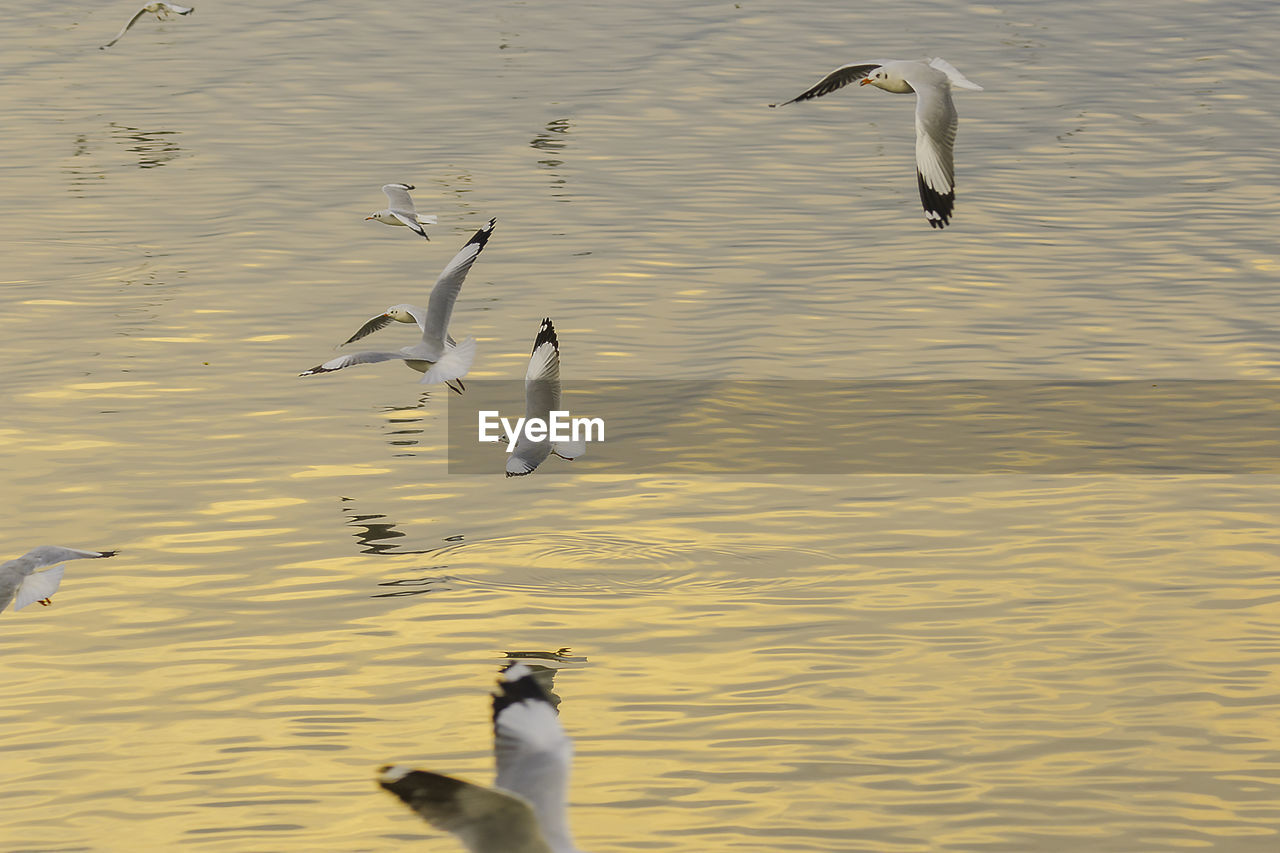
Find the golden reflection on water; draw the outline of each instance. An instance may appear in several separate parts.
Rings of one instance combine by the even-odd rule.
[[[452,328],[482,342],[475,377],[519,379],[532,326],[549,314],[561,331],[568,398],[582,379],[728,378],[885,379],[1275,378],[1279,367],[1273,164],[1275,80],[1267,65],[1270,12],[1254,4],[909,5],[867,10],[801,3],[763,10],[726,4],[439,4],[351,9],[322,0],[286,8],[210,8],[181,27],[139,29],[110,54],[96,49],[121,23],[109,8],[17,7],[0,36],[5,58],[6,266],[0,277],[5,559],[43,542],[122,550],[112,561],[72,563],[51,607],[2,613],[0,850],[390,851],[456,848],[374,788],[375,767],[402,761],[487,782],[492,776],[486,693],[507,649],[574,649],[555,680],[564,724],[577,743],[572,824],[584,850],[1013,851],[1274,850],[1280,824],[1277,483],[1263,476],[776,476],[619,473],[552,477],[448,476],[446,396],[385,365],[298,379],[359,321],[400,300],[419,301],[456,246],[492,215],[500,226],[460,296]],[[988,89],[961,102],[956,221],[945,233],[923,228],[909,182],[911,127],[900,102],[849,95],[786,114],[763,105],[876,44],[875,53],[939,52]],[[417,182],[421,209],[441,216],[430,244],[363,222],[371,190],[388,179]],[[737,441],[724,420],[695,410],[677,413]],[[697,464],[722,471],[724,449],[708,448]],[[397,55],[432,71],[406,75]]]

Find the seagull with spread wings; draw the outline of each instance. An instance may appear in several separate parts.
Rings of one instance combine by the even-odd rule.
[[[414,185],[399,183],[383,184],[382,191],[387,195],[388,207],[373,213],[366,217],[366,221],[372,220],[395,226],[407,226],[415,233],[429,240],[423,226],[437,224],[437,217],[433,215],[424,216],[417,213],[416,207],[408,191],[415,189]]]
[[[64,572],[64,566],[59,564],[69,560],[87,558],[104,558],[114,556],[118,551],[98,551],[82,550],[56,546],[40,546],[19,557],[0,565],[0,612],[13,600],[15,612],[33,602],[38,602],[43,605],[51,605],[51,597],[60,585]],[[46,571],[36,572],[47,566],[54,566]]]
[[[447,332],[454,305],[468,272],[484,248],[496,224],[496,219],[492,219],[471,237],[440,274],[430,294],[426,309],[408,304],[393,305],[367,322],[344,343],[352,343],[395,322],[416,323],[422,334],[420,342],[396,351],[368,351],[344,354],[303,372],[300,376],[333,372],[350,366],[400,359],[409,367],[424,374],[420,382],[427,384],[442,382],[460,394],[465,388],[460,380],[468,371],[475,357],[476,341],[470,337],[458,344]]]
[[[535,339],[525,379],[526,411],[526,422],[536,418],[547,424],[551,412],[561,410],[560,355],[559,344],[551,318],[545,318]],[[545,440],[534,441],[522,430],[506,463],[506,477],[529,475],[552,453],[569,461],[585,453],[586,447],[583,441],[551,442],[549,435]]]
[[[194,7],[185,7],[164,2],[154,2],[144,6],[131,18],[111,41],[101,46],[100,49],[110,48],[143,16],[148,13],[155,14],[159,20],[163,21],[168,19],[171,14],[186,16],[194,11]]]
[[[377,779],[382,788],[395,795],[431,825],[455,834],[471,853],[581,853],[574,844],[568,825],[566,805],[573,746],[560,724],[554,705],[527,665],[518,662],[504,669],[492,706],[497,772],[494,788],[488,788],[445,775],[398,766],[383,766]]]
[[[892,93],[917,94],[916,115],[916,168],[919,191],[926,218],[932,227],[940,229],[949,224],[955,200],[953,150],[959,118],[952,97],[952,87],[982,91],[941,57],[923,61],[881,60],[848,64],[834,70],[809,89],[781,105],[813,99],[833,92],[856,81],[862,86],[871,85]]]

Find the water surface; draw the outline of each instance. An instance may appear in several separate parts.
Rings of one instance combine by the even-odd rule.
[[[485,694],[505,651],[570,649],[581,657],[556,677],[563,722],[577,742],[572,824],[587,851],[1274,850],[1280,820],[1280,558],[1275,476],[919,475],[757,476],[623,474],[501,478],[447,475],[445,392],[390,363],[300,380],[368,317],[394,302],[417,301],[465,237],[494,215],[499,227],[459,299],[453,330],[480,338],[475,379],[519,377],[540,318],[555,318],[568,385],[575,379],[1276,380],[1280,367],[1273,41],[1280,15],[1269,2],[1157,2],[1125,11],[1106,3],[641,3],[307,2],[202,4],[189,19],[141,22],[111,51],[99,51],[134,5],[17,7],[0,33],[3,204],[0,340],[5,405],[0,456],[10,511],[0,523],[5,558],[42,543],[123,550],[114,560],[71,565],[53,606],[0,615],[6,759],[0,851],[391,851],[454,848],[373,785],[377,765],[397,760],[486,781],[491,777]],[[941,54],[987,90],[959,93],[958,203],[952,228],[928,229],[915,196],[910,99],[860,89],[770,111],[846,60]],[[420,210],[440,215],[430,243],[368,221],[386,181],[414,182]]]

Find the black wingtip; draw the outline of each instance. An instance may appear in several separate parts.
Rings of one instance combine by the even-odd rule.
[[[918,186],[921,200],[927,221],[933,228],[942,229],[949,223],[954,207],[955,195],[954,190],[946,194],[939,193],[927,184],[923,176],[917,171]]]
[[[464,246],[467,245],[476,244],[482,250],[486,244],[496,225],[496,218],[491,218],[488,222],[477,231]]]
[[[98,558],[103,558],[115,556],[119,553],[119,550],[110,550],[106,551],[102,551],[98,553]]]
[[[546,691],[536,678],[534,673],[531,671],[519,678],[514,680],[503,679],[499,683],[500,692],[493,696],[493,718],[495,722],[502,711],[514,704],[525,701],[540,701],[555,706]],[[521,664],[513,663],[503,668],[502,672],[505,673],[513,667]]]
[[[559,349],[558,340],[551,318],[544,318],[534,342],[531,353],[536,352],[539,347],[544,343],[550,342],[558,353]]]

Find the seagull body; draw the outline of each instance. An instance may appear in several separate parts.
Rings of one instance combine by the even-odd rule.
[[[932,227],[941,229],[949,223],[955,200],[953,151],[958,119],[951,92],[953,86],[973,90],[982,90],[940,57],[922,61],[902,60],[881,60],[848,64],[833,71],[808,90],[781,105],[812,99],[832,92],[856,81],[861,85],[872,85],[889,92],[903,94],[917,94],[916,117],[916,159],[918,186],[926,218]]]
[[[112,46],[144,15],[148,13],[155,14],[159,20],[163,21],[168,19],[171,14],[183,16],[189,15],[194,11],[194,7],[185,7],[164,2],[154,2],[144,6],[131,18],[111,41],[101,46],[100,49],[105,49]]]
[[[398,183],[383,185],[382,190],[388,198],[388,208],[376,212],[366,217],[366,221],[371,220],[394,226],[406,226],[425,239],[429,239],[422,225],[435,225],[438,218],[432,215],[424,216],[418,214],[408,190],[416,189],[413,185]]]
[[[561,410],[561,387],[559,375],[560,358],[558,341],[551,319],[545,318],[536,337],[525,379],[526,407],[526,422],[536,418],[548,423],[551,411]],[[570,461],[586,452],[585,443],[580,441],[551,442],[549,437],[541,441],[532,441],[522,429],[506,464],[507,477],[528,475],[552,453]]]
[[[566,805],[572,746],[559,721],[554,706],[529,667],[518,662],[505,669],[499,683],[500,692],[493,697],[493,718],[497,772],[494,788],[487,788],[447,776],[398,766],[383,767],[377,780],[384,789],[397,796],[431,825],[456,834],[471,853],[581,853],[574,844],[567,823]]]
[[[68,560],[86,558],[103,558],[116,555],[117,551],[88,551],[55,546],[40,546],[17,558],[0,565],[0,611],[4,610],[13,599],[15,612],[35,601],[48,606],[51,597],[58,588],[63,577],[64,567],[58,564]],[[55,567],[37,574],[37,570],[48,566]]]
[[[492,219],[479,229],[444,268],[431,291],[426,309],[407,304],[395,305],[365,323],[346,343],[351,343],[385,327],[392,322],[417,323],[422,333],[420,342],[396,351],[365,351],[338,356],[299,375],[305,376],[336,371],[354,365],[401,359],[409,367],[424,374],[420,381],[425,384],[444,382],[457,391],[452,382],[466,375],[475,357],[476,341],[471,337],[457,344],[448,333],[448,325],[456,299],[469,270],[485,246],[496,224],[496,219]]]

